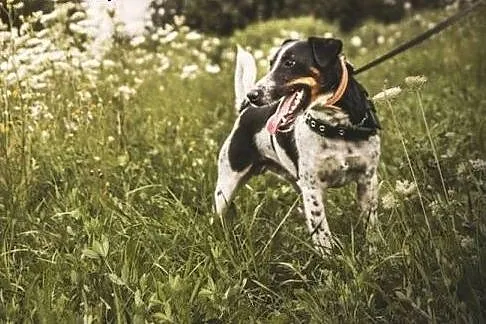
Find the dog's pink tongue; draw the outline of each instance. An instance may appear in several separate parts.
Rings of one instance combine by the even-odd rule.
[[[275,134],[282,122],[284,117],[290,112],[291,105],[295,98],[297,94],[298,93],[295,93],[290,96],[286,97],[279,105],[277,108],[276,112],[268,119],[266,126],[267,130],[272,134]]]

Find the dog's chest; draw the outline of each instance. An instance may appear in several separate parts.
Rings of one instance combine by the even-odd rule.
[[[378,165],[380,152],[380,141],[378,135],[371,136],[368,140],[354,141],[350,141],[339,139],[332,139],[323,137],[311,131],[307,125],[299,123],[295,129],[295,137],[297,146],[299,150],[299,177],[309,177],[307,176],[317,177],[320,183],[327,187],[334,187],[341,186],[351,181],[355,181],[362,177],[366,177],[367,174],[372,174]]]

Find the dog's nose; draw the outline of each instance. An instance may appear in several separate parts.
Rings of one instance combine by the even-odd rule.
[[[248,91],[247,97],[249,101],[253,104],[257,105],[261,105],[261,100],[263,96],[263,91],[260,89],[254,89],[249,92]]]

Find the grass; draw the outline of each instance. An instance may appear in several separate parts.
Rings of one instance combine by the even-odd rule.
[[[183,27],[175,40],[133,47],[120,38],[106,57],[113,60],[93,69],[76,67],[68,58],[69,70],[48,66],[55,71],[40,90],[27,81],[3,82],[0,137],[0,322],[86,322],[229,323],[442,322],[477,323],[486,321],[486,204],[485,129],[486,97],[482,88],[486,77],[484,43],[485,26],[480,12],[423,44],[359,77],[373,95],[387,87],[401,85],[404,90],[399,97],[376,104],[382,123],[383,155],[380,171],[380,227],[375,236],[366,241],[351,187],[329,193],[327,208],[331,229],[338,241],[331,258],[321,258],[312,247],[302,219],[294,210],[300,200],[290,186],[273,176],[258,177],[241,189],[235,202],[237,211],[220,222],[211,211],[218,150],[234,121],[231,54],[236,42],[267,52],[273,40],[287,37],[280,30],[296,30],[304,35],[331,32],[344,39],[347,55],[357,67],[392,47],[394,42],[406,40],[445,15],[430,11],[420,17],[411,17],[398,25],[384,26],[370,21],[354,33],[362,38],[367,50],[350,46],[351,35],[340,35],[334,26],[307,18],[274,21],[252,26],[228,39],[185,40]],[[183,66],[196,62],[202,68],[209,59],[219,63],[223,70],[218,75],[201,72],[184,80],[179,76]],[[404,78],[411,75],[425,75],[428,80],[422,87],[405,85]],[[59,46],[68,51],[72,46],[71,35],[60,35]],[[7,44],[1,56],[4,61],[21,49]],[[166,70],[156,71],[166,58],[172,63]],[[385,35],[385,45],[376,44],[377,36]]]

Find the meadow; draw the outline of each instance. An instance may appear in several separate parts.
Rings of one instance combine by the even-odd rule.
[[[84,47],[89,40],[82,24],[83,14],[68,15],[70,5],[60,5],[53,14],[30,17],[15,36],[1,25],[0,40],[0,322],[73,323],[407,323],[480,323],[486,321],[486,69],[485,8],[419,46],[357,77],[373,95],[392,87],[395,97],[377,98],[376,105],[382,125],[382,160],[379,171],[380,189],[379,226],[373,236],[365,238],[364,222],[359,216],[352,186],[330,192],[327,198],[327,214],[336,242],[331,256],[323,258],[314,248],[297,208],[300,199],[289,184],[271,174],[253,179],[240,190],[235,201],[235,212],[220,220],[212,211],[217,154],[234,121],[233,70],[236,43],[248,48],[258,60],[261,75],[268,66],[268,56],[285,38],[323,35],[343,38],[347,58],[358,67],[434,24],[455,10],[413,13],[399,24],[385,25],[370,21],[347,35],[332,24],[306,17],[255,24],[224,39],[189,31],[182,18],[145,36],[131,39],[118,33],[104,57],[95,57]],[[33,28],[39,21],[46,27],[40,32]]]

